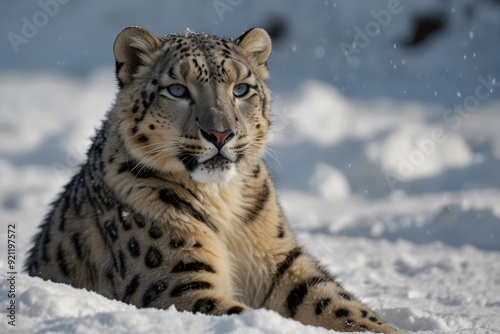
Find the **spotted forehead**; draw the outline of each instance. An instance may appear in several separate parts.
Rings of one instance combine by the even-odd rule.
[[[236,46],[232,40],[211,36],[194,34],[187,36],[179,35],[169,36],[162,40],[164,46],[166,61],[166,71],[169,76],[175,78],[174,71],[175,67],[180,67],[181,75],[185,78],[190,70],[194,70],[197,74],[197,79],[202,82],[208,82],[211,78],[215,78],[218,82],[222,82],[226,74],[226,66],[230,59],[240,64],[244,64],[242,57]],[[238,66],[234,68],[238,73],[240,69]]]

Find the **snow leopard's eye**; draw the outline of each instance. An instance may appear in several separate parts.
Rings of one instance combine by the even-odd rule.
[[[235,85],[233,89],[233,95],[236,97],[242,97],[246,95],[249,91],[249,85],[244,83],[240,83],[240,84]]]
[[[189,91],[187,87],[181,84],[173,84],[167,87],[167,89],[168,93],[172,96],[178,98],[182,98],[186,99],[190,97],[190,95]]]

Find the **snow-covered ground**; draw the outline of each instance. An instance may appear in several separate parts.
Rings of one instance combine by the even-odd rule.
[[[122,26],[141,25],[158,34],[191,29],[219,34],[236,36],[251,26],[280,23],[284,33],[277,41],[270,65],[274,95],[273,125],[267,159],[271,166],[287,216],[305,247],[325,264],[352,291],[388,321],[404,330],[425,333],[500,333],[500,61],[500,6],[491,1],[402,1],[393,9],[387,1],[360,2],[356,1],[310,3],[285,1],[253,3],[221,0],[200,3],[193,1],[171,4],[155,0],[139,8],[136,2],[70,2],[60,7],[16,53],[8,37],[1,40],[0,67],[0,251],[0,332],[41,333],[162,333],[322,333],[327,331],[285,319],[270,311],[258,310],[239,316],[214,317],[167,310],[139,309],[92,293],[30,277],[20,272],[30,241],[49,204],[81,162],[94,130],[113,100],[116,89],[111,51],[112,41]],[[411,29],[410,18],[429,13],[446,13],[447,28],[415,48],[403,47]],[[30,21],[44,9],[36,2],[16,2],[2,7],[0,26],[3,35],[13,32],[22,35],[23,16]],[[8,224],[16,225],[16,328],[8,325],[9,292],[7,246]],[[394,11],[387,25],[379,24],[380,31],[346,58],[341,52],[342,42],[353,43],[357,31],[377,22],[372,12]]]

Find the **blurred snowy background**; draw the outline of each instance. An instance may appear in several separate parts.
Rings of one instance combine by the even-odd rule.
[[[268,157],[285,210],[302,243],[351,289],[387,320],[408,331],[483,333],[500,331],[500,72],[500,1],[490,0],[288,1],[211,0],[207,1],[98,1],[43,0],[3,2],[0,6],[0,215],[1,309],[8,304],[5,281],[7,224],[17,224],[17,268],[20,272],[30,240],[50,203],[82,161],[91,136],[113,100],[116,92],[112,43],[123,27],[140,25],[159,36],[188,29],[218,35],[236,37],[253,26],[266,27],[273,39],[270,86],[274,94],[273,129]],[[21,275],[17,279],[18,327],[20,332],[166,332],[250,332],[261,333],[300,332],[321,333],[321,329],[306,327],[263,310],[240,316],[218,318],[167,311],[141,310],[85,292]],[[11,328],[2,316],[0,331]]]

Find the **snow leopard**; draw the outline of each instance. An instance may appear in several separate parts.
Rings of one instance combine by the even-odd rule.
[[[233,315],[264,308],[306,324],[342,331],[399,332],[342,287],[336,278],[299,244],[278,202],[277,193],[264,156],[271,115],[271,95],[267,83],[269,76],[268,61],[272,49],[270,36],[263,28],[252,28],[235,40],[193,32],[166,35],[160,39],[144,28],[130,27],[118,34],[113,47],[118,87],[116,99],[97,132],[87,153],[87,159],[54,202],[33,241],[25,267],[29,275],[97,292],[101,295],[143,308],[165,309],[173,305],[177,310],[214,315]]]

